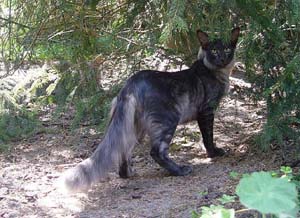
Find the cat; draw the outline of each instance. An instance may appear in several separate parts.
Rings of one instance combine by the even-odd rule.
[[[177,176],[184,176],[192,173],[192,167],[188,165],[178,165],[168,155],[169,146],[177,126],[194,120],[198,122],[208,157],[224,156],[224,150],[215,146],[213,138],[214,113],[222,97],[229,91],[229,74],[234,64],[234,55],[240,31],[239,27],[232,29],[229,43],[218,39],[210,41],[207,34],[201,30],[197,30],[197,37],[201,45],[197,61],[188,69],[176,72],[164,72],[149,70],[140,71],[128,79],[126,83],[112,103],[111,118],[105,136],[92,155],[65,174],[64,181],[66,188],[71,191],[78,191],[87,190],[94,183],[100,180],[114,167],[118,167],[120,177],[127,178],[132,174],[130,160],[134,146],[147,134],[150,139],[151,149],[150,154],[155,161],[172,175]]]

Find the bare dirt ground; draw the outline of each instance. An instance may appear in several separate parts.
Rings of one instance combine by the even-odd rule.
[[[134,162],[135,176],[125,180],[118,177],[115,173],[111,173],[108,179],[97,184],[87,193],[69,195],[61,192],[57,185],[60,175],[66,170],[88,156],[100,141],[99,135],[93,130],[79,129],[75,131],[69,131],[68,121],[63,120],[57,123],[51,123],[48,119],[44,119],[44,126],[48,126],[48,130],[40,133],[31,138],[13,143],[13,148],[11,152],[0,155],[0,217],[8,218],[21,217],[128,217],[191,217],[191,211],[195,210],[199,211],[201,206],[213,204],[218,204],[217,199],[224,194],[233,195],[238,181],[230,177],[230,172],[247,173],[255,171],[278,169],[282,162],[279,157],[277,149],[264,153],[255,148],[250,139],[261,130],[265,115],[263,103],[253,104],[243,95],[244,88],[250,85],[243,80],[241,75],[237,74],[231,78],[231,91],[228,97],[224,98],[221,106],[217,113],[215,124],[215,140],[218,146],[227,149],[226,156],[212,159],[206,157],[205,151],[201,150],[201,139],[198,126],[194,123],[179,127],[171,147],[171,156],[179,163],[188,163],[193,165],[193,174],[183,177],[172,177],[152,160],[149,154],[149,145],[147,144],[137,147],[134,153]],[[239,208],[238,203],[232,203],[229,207]]]

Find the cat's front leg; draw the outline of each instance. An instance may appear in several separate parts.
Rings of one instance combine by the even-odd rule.
[[[203,142],[207,152],[208,157],[210,157],[223,156],[225,153],[225,151],[221,148],[216,147],[213,141],[213,135],[214,117],[214,113],[213,111],[208,113],[203,114],[199,114],[197,119],[200,130],[202,134]]]

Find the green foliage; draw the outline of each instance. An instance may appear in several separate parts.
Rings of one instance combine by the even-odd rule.
[[[275,143],[282,144],[286,138],[298,139],[299,133],[293,124],[299,123],[299,119],[295,115],[299,109],[299,92],[298,85],[300,80],[299,75],[299,17],[298,12],[295,12],[295,1],[286,1],[274,2],[273,4],[260,1],[251,2],[237,1],[238,5],[244,14],[246,10],[251,20],[247,34],[244,39],[245,45],[244,59],[246,64],[248,77],[253,84],[253,89],[252,96],[256,99],[264,99],[267,103],[267,122],[264,128],[264,131],[259,141],[262,147],[267,148],[270,143]],[[256,10],[247,10],[250,6]]]
[[[107,90],[104,90],[101,85],[99,85],[97,72],[92,69],[86,65],[82,70],[78,70],[75,68],[62,68],[65,72],[59,80],[53,89],[53,91],[51,94],[53,103],[59,104],[59,112],[68,111],[70,107],[74,107],[76,112],[74,116],[72,124],[73,128],[78,127],[81,123],[85,123],[91,125],[100,125],[99,129],[103,130],[107,123],[110,106],[112,99],[116,96],[122,86],[119,83],[111,87]]]
[[[109,113],[112,99],[116,96],[118,91],[120,90],[120,86],[116,85],[116,86],[112,87],[112,89],[108,91],[98,91],[100,92],[94,94],[88,98],[83,99],[79,99],[78,102],[75,102],[76,113],[73,122],[73,126],[76,127],[81,123],[84,121],[88,121],[89,125],[99,125],[99,130],[103,131],[107,124],[109,120]]]
[[[240,174],[237,172],[233,171],[229,173],[229,177],[232,179],[236,179],[239,178]]]
[[[1,115],[0,124],[0,141],[4,142],[9,140],[10,139],[19,139],[23,137],[27,136],[33,133],[34,132],[37,125],[36,116],[34,113],[30,113],[22,111],[16,111],[10,114],[6,113]]]
[[[231,29],[235,26],[241,26],[242,30],[238,56],[246,65],[247,75],[252,84],[250,95],[254,100],[263,100],[267,102],[267,120],[263,132],[258,142],[263,148],[267,148],[270,143],[282,144],[288,137],[299,141],[300,105],[299,91],[300,75],[299,71],[300,61],[300,19],[299,4],[298,0],[284,1],[248,1],[240,0],[218,1],[214,0],[198,1],[194,0],[188,1],[181,0],[169,1],[164,0],[146,1],[113,1],[99,0],[77,1],[38,1],[10,0],[0,4],[0,11],[7,11],[11,13],[1,15],[1,55],[7,67],[11,69],[25,60],[29,59],[56,60],[67,61],[76,66],[80,76],[76,75],[70,76],[68,71],[60,71],[62,80],[70,86],[69,98],[63,95],[59,101],[56,95],[56,100],[60,102],[66,101],[81,90],[82,84],[93,84],[93,71],[85,71],[87,62],[94,64],[100,60],[99,65],[104,65],[108,62],[118,63],[125,60],[128,67],[124,72],[140,69],[140,61],[161,49],[166,56],[175,54],[189,65],[194,61],[199,47],[195,32],[199,28],[209,33],[210,38],[220,37],[227,40]],[[75,101],[80,111],[93,111],[88,108],[84,108],[89,101],[92,105],[95,100],[88,100],[84,98],[82,103]],[[94,92],[99,96],[99,89]],[[11,60],[15,63],[13,67]]]
[[[7,141],[14,139],[14,140],[23,138],[32,134],[35,132],[36,128],[39,124],[36,117],[36,114],[25,109],[18,105],[14,98],[13,98],[6,92],[0,90],[0,103],[1,101],[0,108],[0,151],[6,150],[8,146],[7,145]]]
[[[208,191],[201,191],[199,192],[198,193],[199,196],[204,196],[208,194]]]
[[[187,3],[186,1],[178,0],[174,0],[176,1],[171,1],[167,8],[168,8],[165,19],[165,23],[166,23],[163,29],[160,39],[164,42],[173,37],[175,37],[179,33],[186,33],[188,30],[188,25],[185,19],[184,20],[185,14],[185,7]]]
[[[272,177],[270,173],[264,172],[254,173],[249,177],[241,179],[236,191],[239,197],[242,204],[247,207],[251,209],[255,209],[264,214],[270,213],[271,214],[291,213],[291,211],[294,211],[297,206],[297,195],[296,186],[285,178],[276,178]]]
[[[227,209],[222,206],[218,205],[219,206],[212,205],[209,207],[202,207],[201,215],[198,213],[194,211],[192,213],[192,218],[234,218],[235,216],[235,211],[232,209]]]
[[[289,167],[282,166],[278,172],[255,172],[251,174],[244,174],[236,189],[236,193],[240,201],[247,209],[237,210],[225,208],[224,204],[237,203],[236,196],[231,196],[224,194],[219,200],[222,205],[213,205],[201,207],[201,213],[193,211],[191,216],[194,218],[204,218],[208,217],[219,218],[223,218],[234,217],[235,214],[242,214],[257,211],[261,213],[264,218],[267,214],[274,218],[296,218],[299,213],[299,203],[300,179],[299,174],[293,174],[292,169]],[[279,177],[281,171],[282,176]]]
[[[235,202],[235,200],[236,196],[232,196],[224,194],[223,195],[222,197],[217,200],[219,200],[221,204],[225,204]]]
[[[282,166],[280,169],[281,172],[286,176],[291,176],[292,172],[292,168],[288,166]]]

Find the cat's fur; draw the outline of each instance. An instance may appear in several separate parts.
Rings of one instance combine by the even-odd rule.
[[[196,32],[202,48],[197,61],[189,69],[172,73],[147,70],[138,72],[129,79],[112,104],[111,115],[111,120],[104,138],[95,151],[89,158],[78,164],[75,168],[68,171],[65,177],[65,184],[69,190],[75,191],[84,190],[90,187],[92,183],[96,182],[105,176],[110,169],[117,166],[121,177],[126,178],[131,175],[130,160],[133,148],[145,134],[149,135],[151,146],[150,154],[157,163],[175,176],[183,176],[189,174],[193,169],[189,166],[185,165],[181,166],[176,164],[168,155],[169,146],[177,126],[179,124],[185,123],[193,120],[197,120],[201,131],[205,148],[209,157],[221,156],[225,153],[221,148],[217,148],[214,144],[213,139],[213,134],[214,112],[221,99],[227,93],[229,86],[229,75],[234,62],[234,53],[239,35],[239,27],[232,30],[230,42],[225,43],[220,40],[209,41],[207,34],[199,30]]]

